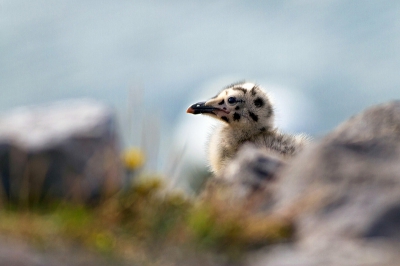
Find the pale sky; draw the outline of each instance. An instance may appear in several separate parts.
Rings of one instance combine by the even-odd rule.
[[[271,88],[279,98],[287,99],[278,109],[282,109],[282,126],[290,131],[302,131],[314,136],[321,136],[352,115],[373,104],[399,98],[400,86],[400,2],[384,0],[319,0],[227,1],[223,0],[197,1],[176,0],[172,1],[124,0],[103,1],[19,0],[0,0],[0,111],[27,104],[33,104],[63,99],[84,97],[93,98],[114,107],[124,131],[124,141],[140,134],[127,135],[127,123],[133,123],[133,130],[139,131],[137,124],[143,119],[159,121],[163,157],[171,148],[172,140],[188,104],[207,93],[202,91],[219,81],[231,79],[228,83],[246,79]],[[129,93],[132,88],[140,89],[140,99],[129,100],[135,113],[130,117],[127,113]],[[189,117],[198,123],[201,118]]]

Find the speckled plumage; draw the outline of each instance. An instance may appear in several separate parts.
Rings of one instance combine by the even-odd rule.
[[[224,89],[217,95],[208,101],[195,104],[190,107],[187,112],[195,114],[205,114],[220,120],[224,123],[215,129],[210,138],[208,146],[208,153],[211,170],[218,176],[226,165],[235,155],[241,145],[247,142],[254,143],[257,147],[265,149],[284,158],[289,158],[297,153],[304,145],[308,140],[306,136],[302,135],[291,135],[280,132],[274,125],[274,110],[271,102],[267,94],[257,85],[253,83],[242,82],[230,85]]]

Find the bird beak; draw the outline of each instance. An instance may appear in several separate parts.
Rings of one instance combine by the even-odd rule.
[[[212,111],[218,110],[220,110],[219,109],[212,106],[206,106],[205,103],[207,102],[198,102],[200,103],[196,103],[189,107],[186,112],[188,113],[195,114],[195,115],[198,114],[211,113],[215,113]]]

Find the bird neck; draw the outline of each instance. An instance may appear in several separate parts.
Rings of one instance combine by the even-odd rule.
[[[274,131],[274,129],[270,126],[257,127],[237,128],[232,128],[232,127],[228,125],[224,125],[223,131],[228,139],[237,141],[238,142],[243,142],[254,139],[255,138],[260,135],[263,135],[268,134]]]

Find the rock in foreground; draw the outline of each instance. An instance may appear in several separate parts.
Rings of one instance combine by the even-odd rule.
[[[122,178],[114,116],[110,109],[97,102],[89,100],[71,100],[44,106],[35,106],[16,109],[0,117],[0,169],[3,197],[12,201],[31,201],[35,202],[50,198],[60,198],[82,201],[87,201],[112,192],[120,188],[122,184]]]
[[[297,228],[297,240],[291,245],[285,245],[275,249],[253,264],[256,265],[398,265],[400,245],[400,102],[396,101],[373,107],[350,119],[320,141],[303,152],[281,173],[276,194],[277,204],[274,211],[293,220]]]

